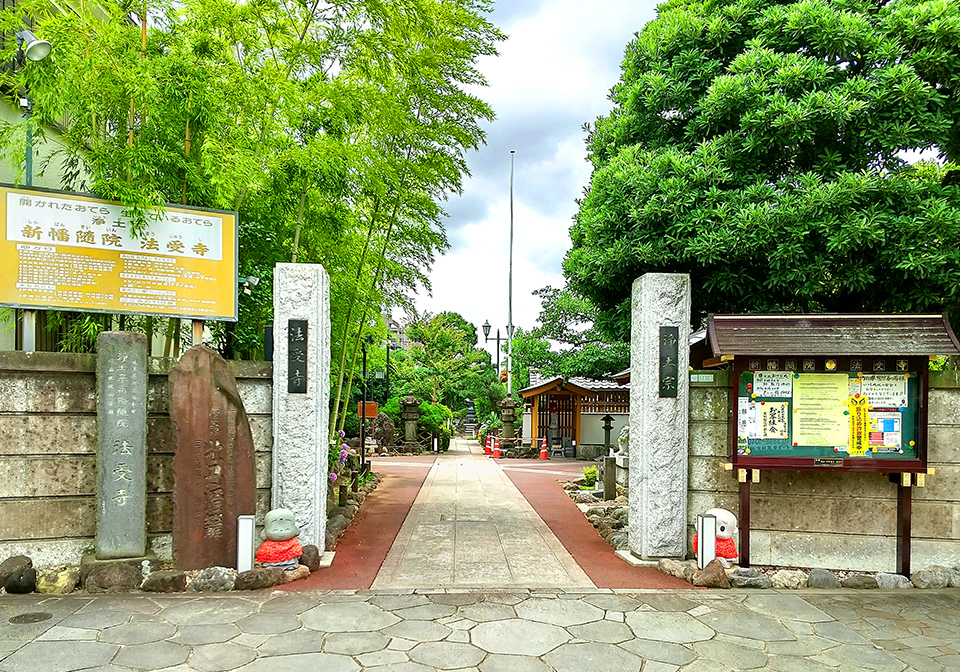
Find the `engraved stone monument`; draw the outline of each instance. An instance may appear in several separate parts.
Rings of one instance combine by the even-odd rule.
[[[98,338],[97,379],[97,519],[95,539],[95,552],[97,560],[141,557],[146,553],[146,428],[147,344],[145,335],[129,332],[102,332]]]
[[[330,324],[329,277],[323,267],[315,264],[284,264],[276,264],[274,276],[274,322],[273,417],[272,508],[293,510],[301,544],[325,548],[328,475],[330,356]]]
[[[169,375],[170,412],[176,443],[173,470],[173,500],[174,504],[173,543],[174,561],[179,569],[185,570],[219,566],[231,567],[237,556],[237,516],[255,513],[255,457],[253,440],[244,407],[238,393],[236,381],[228,365],[218,353],[204,346],[194,346],[183,355]]]
[[[404,423],[404,452],[416,452],[419,448],[417,441],[417,422],[420,416],[419,406],[423,402],[410,391],[406,396],[400,399],[400,403],[402,407],[401,417]]]
[[[631,369],[629,452],[630,463],[629,478],[629,547],[633,555],[645,558],[684,557],[686,548],[688,412],[689,396],[689,342],[691,307],[691,287],[689,275],[649,273],[636,280],[632,288]]]

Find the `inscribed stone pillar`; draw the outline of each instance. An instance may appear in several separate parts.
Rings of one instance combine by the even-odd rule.
[[[300,530],[299,539],[302,545],[312,544],[325,549],[328,465],[330,360],[330,327],[329,276],[321,265],[280,263],[275,266],[274,282],[273,464],[272,507],[289,509],[294,512]]]
[[[686,549],[687,475],[689,380],[689,343],[691,308],[690,277],[685,274],[649,273],[635,280],[632,290],[632,301],[629,458],[629,545],[632,554],[645,558],[684,557]]]
[[[237,557],[237,516],[254,514],[256,493],[254,445],[247,417],[233,374],[225,360],[214,350],[198,344],[186,351],[169,375],[170,412],[176,444],[173,466],[173,545],[174,561],[179,569],[186,570],[217,566],[233,567]]]
[[[95,540],[96,558],[100,560],[145,556],[146,548],[146,429],[147,343],[145,335],[129,332],[102,332],[98,338],[97,379],[97,518]]]

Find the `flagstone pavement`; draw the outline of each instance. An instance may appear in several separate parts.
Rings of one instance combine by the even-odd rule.
[[[586,592],[510,590],[506,591],[424,590],[293,593],[279,591],[239,595],[11,596],[0,597],[0,669],[4,672],[41,672],[157,670],[168,672],[272,672],[306,670],[321,672],[426,672],[433,670],[496,672],[636,672],[766,670],[785,672],[934,671],[960,670],[960,591],[813,591],[790,592],[597,590]]]

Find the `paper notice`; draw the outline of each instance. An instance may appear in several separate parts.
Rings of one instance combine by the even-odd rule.
[[[792,397],[793,381],[793,375],[790,371],[780,372],[761,372],[759,371],[754,373],[753,386],[753,392],[760,398],[773,398],[788,399]]]
[[[849,419],[844,413],[847,409],[849,386],[847,374],[799,373],[793,382],[794,413],[793,418],[793,440],[796,445],[805,446],[817,446],[846,447],[849,439]]]
[[[788,412],[789,402],[764,402],[760,407],[760,439],[786,439],[789,437],[788,426]]]
[[[881,375],[866,375],[862,376],[859,393],[870,399],[870,404],[876,408],[903,408],[908,406],[908,380],[903,374]]]
[[[760,438],[758,414],[758,405],[750,397],[738,397],[738,437],[742,438],[751,439]]]
[[[872,411],[869,416],[870,422],[870,449],[875,452],[899,452],[902,446],[902,422],[901,413],[896,411]]]
[[[867,396],[850,396],[849,401],[849,425],[850,431],[847,451],[849,456],[864,456],[870,448],[869,440],[870,436],[869,402]]]

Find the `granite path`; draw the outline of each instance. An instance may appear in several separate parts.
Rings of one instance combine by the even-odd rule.
[[[595,588],[594,584],[495,461],[484,456],[480,445],[454,438],[448,451],[438,457],[372,585],[372,589],[418,588]]]
[[[440,669],[467,672],[721,672],[737,670],[774,670],[782,672],[944,671],[960,669],[960,591],[762,591],[604,591],[457,591],[277,592],[196,595],[52,596],[0,596],[0,672],[123,672],[141,670],[172,672],[284,672],[307,669],[328,672],[427,672]]]

